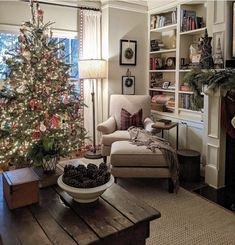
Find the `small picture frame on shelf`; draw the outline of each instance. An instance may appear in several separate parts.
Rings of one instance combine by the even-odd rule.
[[[135,76],[122,76],[122,94],[129,95],[134,95],[135,93]]]
[[[120,40],[120,65],[131,65],[135,66],[136,65],[137,51],[137,41],[131,40]]]
[[[163,81],[162,88],[163,89],[167,89],[169,87],[170,83],[169,81],[165,81],[164,83]]]

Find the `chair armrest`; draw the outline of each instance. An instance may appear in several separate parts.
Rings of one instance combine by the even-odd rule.
[[[97,125],[97,130],[103,133],[104,134],[108,134],[113,133],[116,129],[116,122],[113,116],[112,116],[105,121]]]
[[[153,134],[156,134],[160,132],[161,131],[160,129],[152,128],[153,123],[154,124],[153,120],[148,117],[144,119],[144,129],[149,132]]]

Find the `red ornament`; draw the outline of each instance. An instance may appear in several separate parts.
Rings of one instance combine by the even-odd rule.
[[[35,139],[40,139],[41,135],[41,132],[39,131],[36,131],[32,132],[32,138]]]
[[[41,8],[38,8],[37,13],[38,18],[39,17],[43,16],[44,12]]]
[[[75,102],[74,107],[75,110],[78,110],[79,108],[79,103],[77,102]]]
[[[37,109],[40,110],[42,110],[43,109],[42,104],[40,101],[37,105]]]
[[[49,58],[49,54],[47,53],[45,53],[44,56],[45,59],[48,59]]]
[[[74,119],[76,119],[78,116],[79,115],[75,112],[72,113],[74,114],[72,114]]]
[[[35,100],[33,98],[29,103],[29,104],[31,108],[31,110],[34,110],[35,106]]]
[[[68,95],[64,96],[63,104],[64,103],[65,104],[69,104],[70,100]]]
[[[52,128],[58,128],[59,126],[59,119],[58,115],[53,115],[52,120]]]

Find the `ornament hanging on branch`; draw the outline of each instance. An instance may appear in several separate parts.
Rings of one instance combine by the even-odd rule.
[[[40,128],[39,126],[41,132],[45,132],[47,128],[46,127],[44,124],[44,122],[41,122],[40,124]]]
[[[32,101],[31,99],[29,103],[31,110],[33,110],[35,109],[35,100],[33,98]]]
[[[58,116],[59,115],[53,115],[52,120],[52,128],[56,129],[59,128],[59,120],[60,120]]]

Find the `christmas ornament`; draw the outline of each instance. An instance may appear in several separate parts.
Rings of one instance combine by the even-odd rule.
[[[73,112],[73,117],[75,120],[78,116],[78,113],[77,112]]]
[[[76,136],[77,134],[77,133],[76,129],[72,129],[71,134],[71,136]]]
[[[42,103],[40,102],[38,102],[37,107],[37,109],[41,111],[43,108]]]
[[[59,128],[59,116],[57,115],[53,115],[52,120],[52,128],[56,128],[54,129]]]
[[[69,104],[70,100],[68,95],[65,95],[63,98],[63,103],[65,104]]]
[[[38,62],[38,58],[35,56],[34,55],[31,59],[31,61],[34,65],[35,64]]]
[[[75,102],[74,107],[75,110],[78,110],[79,108],[79,103],[77,102]]]
[[[33,99],[31,100],[30,100],[29,104],[31,108],[31,110],[34,110],[35,106],[35,100]]]
[[[48,59],[49,58],[49,54],[47,53],[45,53],[44,56],[45,59]]]
[[[46,130],[46,125],[45,127],[44,122],[40,122],[40,130],[41,132],[45,132]]]
[[[37,16],[40,17],[42,17],[44,13],[44,11],[40,8],[38,8],[37,12]]]
[[[40,139],[41,135],[41,132],[39,131],[36,131],[32,132],[32,138],[35,139]]]
[[[24,84],[22,85],[21,85],[15,90],[20,94],[24,94],[26,88]]]
[[[30,60],[31,56],[31,55],[30,51],[25,50],[22,54],[22,55],[25,59]]]
[[[7,66],[8,65],[11,65],[13,63],[13,59],[12,58],[8,58],[6,61]]]

